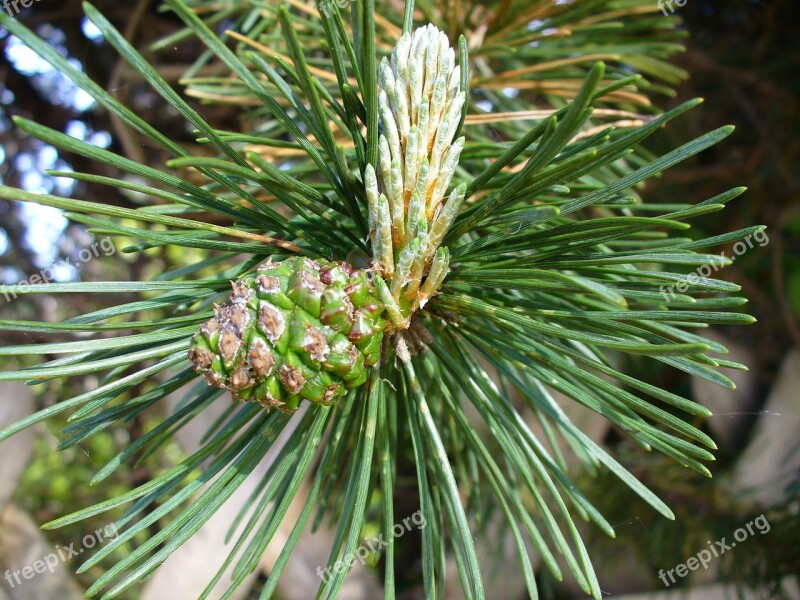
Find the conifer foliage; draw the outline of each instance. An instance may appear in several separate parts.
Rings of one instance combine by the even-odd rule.
[[[705,475],[715,444],[698,426],[707,409],[624,368],[626,355],[652,360],[731,388],[721,369],[744,367],[718,357],[725,349],[695,330],[712,323],[750,324],[734,284],[704,278],[668,300],[658,291],[700,265],[720,262],[712,247],[751,235],[758,226],[699,241],[685,235],[692,218],[719,211],[744,190],[727,190],[699,204],[649,204],[643,182],[726,138],[731,128],[720,128],[657,157],[641,146],[647,138],[699,103],[693,100],[661,114],[653,101],[682,75],[667,62],[676,34],[652,2],[509,0],[481,3],[433,1],[396,3],[355,0],[346,10],[332,3],[164,1],[186,26],[164,45],[193,35],[208,49],[184,78],[186,95],[170,86],[152,63],[88,2],[84,12],[109,43],[216,152],[195,157],[130,110],[21,23],[0,14],[0,24],[90,94],[100,106],[174,157],[159,170],[19,117],[19,132],[117,169],[119,178],[61,171],[57,175],[138,192],[149,204],[133,209],[0,187],[0,198],[55,206],[94,231],[137,241],[128,253],[156,247],[199,249],[207,256],[153,280],[1,286],[8,294],[141,294],[141,298],[59,323],[1,321],[0,329],[79,338],[0,348],[0,355],[65,355],[29,368],[0,372],[0,380],[48,381],[94,373],[98,387],[49,407],[0,432],[0,440],[60,412],[71,415],[64,448],[160,405],[169,394],[181,394],[180,406],[96,473],[98,485],[139,452],[152,452],[210,405],[238,399],[206,435],[201,450],[134,490],[46,524],[49,529],[111,511],[121,534],[82,564],[86,570],[138,535],[147,539],[95,582],[88,594],[111,599],[150,574],[211,517],[264,458],[292,418],[296,425],[236,523],[228,560],[210,580],[208,591],[233,564],[232,593],[255,568],[280,525],[292,530],[260,597],[271,597],[302,532],[328,519],[337,525],[329,565],[355,553],[367,520],[375,520],[387,540],[398,517],[394,502],[399,458],[416,464],[416,489],[425,522],[419,550],[426,597],[443,597],[446,555],[453,555],[466,598],[486,597],[474,541],[487,509],[503,517],[532,597],[538,593],[529,544],[556,579],[570,573],[588,594],[600,599],[600,588],[575,520],[588,520],[611,536],[614,528],[573,483],[563,452],[567,447],[588,473],[607,468],[666,518],[672,511],[614,458],[571,422],[561,403],[565,397],[607,418],[642,451],[658,451]],[[203,119],[186,97],[243,106],[252,129],[226,132]],[[385,598],[395,598],[395,547],[389,544],[383,557]],[[339,570],[321,583],[318,598],[335,598],[347,574]],[[214,64],[224,77],[196,77],[202,63]],[[286,513],[305,483],[300,513]],[[547,435],[536,437],[527,423],[537,419]],[[153,534],[153,522],[169,523]]]

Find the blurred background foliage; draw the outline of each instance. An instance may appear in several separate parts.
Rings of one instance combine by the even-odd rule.
[[[685,561],[711,540],[727,535],[762,512],[754,504],[721,492],[718,483],[736,463],[760,419],[787,418],[800,425],[800,415],[761,414],[788,350],[800,347],[800,207],[796,166],[800,160],[800,29],[796,0],[733,1],[690,0],[674,14],[682,31],[688,32],[685,52],[671,56],[672,65],[691,77],[677,87],[677,97],[658,96],[663,109],[700,95],[706,103],[682,118],[679,125],[661,131],[649,141],[654,152],[673,148],[716,127],[732,123],[738,128],[730,138],[663,176],[646,191],[651,201],[698,202],[737,185],[747,185],[749,192],[719,217],[707,217],[694,222],[701,234],[715,235],[754,224],[767,224],[770,244],[742,256],[719,276],[741,285],[759,324],[720,332],[751,351],[751,411],[721,448],[711,482],[662,458],[626,450],[625,443],[610,433],[606,443],[618,446],[628,468],[675,509],[676,522],[664,521],[611,477],[594,480],[589,497],[618,529],[617,541],[593,535],[589,548],[600,573],[625,572],[624,557],[634,554],[645,572],[640,586],[663,590],[656,572]],[[42,189],[121,206],[137,205],[136,195],[123,195],[113,189],[43,177],[43,169],[55,168],[97,173],[101,168],[78,156],[63,154],[14,130],[9,117],[18,114],[151,165],[163,162],[158,149],[143,145],[105,112],[95,110],[94,101],[0,30],[0,182],[28,189]],[[104,431],[78,448],[57,452],[64,422],[52,421],[37,441],[34,455],[14,497],[39,523],[117,495],[150,479],[181,455],[177,444],[166,445],[160,455],[146,456],[112,483],[119,489],[96,489],[87,485],[97,468],[155,424],[140,416],[124,429]],[[78,1],[47,0],[22,13],[19,18],[155,126],[197,154],[204,152],[183,120],[131,74],[85,19]],[[74,265],[77,253],[91,243],[91,236],[53,211],[0,201],[0,281],[11,284],[64,258]],[[790,498],[766,512],[772,526],[771,535],[749,539],[750,551],[734,553],[713,566],[721,580],[770,583],[800,570],[800,530],[796,502]],[[140,279],[181,265],[185,259],[159,247],[142,254],[118,254],[60,270],[60,280]],[[180,29],[173,16],[159,11],[156,2],[123,3],[98,0],[95,5],[143,49]],[[0,297],[0,318],[56,321],[79,312],[69,295],[58,300],[33,294],[9,303]],[[188,39],[166,47],[153,56],[155,66],[174,85],[203,51],[197,40]],[[648,381],[679,393],[700,394],[684,373],[641,363],[629,368],[650,370]],[[196,104],[201,116],[219,128],[235,131],[242,126],[239,106]],[[90,388],[94,382],[74,380],[36,390],[41,407],[79,392],[60,389],[59,384]],[[104,527],[106,517],[101,521],[49,532],[54,544],[64,545],[81,538],[83,529]],[[28,335],[4,332],[2,344],[28,343]],[[555,598],[568,593],[545,579],[541,588]],[[96,572],[82,574],[81,584],[89,585]],[[88,307],[81,296],[80,313],[102,306]],[[414,571],[408,568],[409,586],[413,588]]]

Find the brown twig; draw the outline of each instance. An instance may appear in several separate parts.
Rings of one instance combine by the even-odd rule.
[[[146,155],[140,144],[135,141],[133,133],[129,130],[118,116],[111,112],[110,117],[111,126],[121,145],[126,156],[140,164],[147,164]],[[135,37],[138,26],[146,10],[150,0],[139,0],[133,10],[123,33],[124,38],[131,43]],[[120,56],[111,74],[108,89],[113,90],[118,89],[123,78],[125,63],[124,59]]]

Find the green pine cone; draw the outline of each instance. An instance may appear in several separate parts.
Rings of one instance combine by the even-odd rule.
[[[378,362],[386,323],[382,317],[384,308],[367,271],[355,269],[346,263],[293,257],[280,262],[262,264],[254,274],[233,283],[233,292],[229,300],[215,308],[215,317],[205,323],[194,337],[189,352],[190,360],[211,386],[231,390],[234,399],[245,401],[254,400],[266,407],[293,412],[302,400],[328,405],[346,393],[347,389],[363,384],[367,378],[367,368]]]

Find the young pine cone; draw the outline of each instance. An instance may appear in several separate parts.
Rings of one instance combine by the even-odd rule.
[[[194,338],[188,355],[196,370],[204,375],[209,384],[232,392],[234,399],[243,401],[254,400],[266,407],[294,412],[302,399],[326,405],[345,394],[347,389],[363,384],[367,378],[367,369],[379,360],[385,322],[382,318],[384,308],[367,271],[355,269],[346,263],[293,257],[280,262],[262,264],[255,273],[234,283],[230,299],[215,309],[215,317],[204,324]]]

